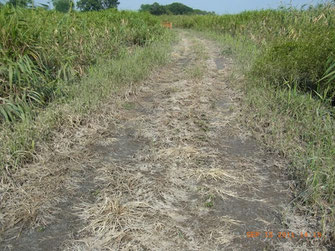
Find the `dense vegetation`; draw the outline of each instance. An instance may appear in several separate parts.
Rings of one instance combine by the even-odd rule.
[[[117,8],[118,4],[119,6],[119,1],[117,0],[80,0],[77,2],[77,6],[80,10],[85,11],[96,11],[113,8]]]
[[[327,74],[332,72],[334,66],[335,42],[335,35],[334,24],[335,18],[333,8],[321,8],[304,11],[286,9],[281,11],[275,10],[269,10],[253,12],[247,12],[237,15],[214,16],[198,17],[186,17],[175,20],[176,25],[189,28],[195,28],[203,30],[212,30],[221,33],[229,33],[234,36],[244,36],[255,41],[260,46],[264,49],[253,69],[254,73],[271,81],[273,84],[295,86],[304,91],[313,93],[327,100],[331,99],[335,97],[335,86],[332,81],[333,74]]]
[[[204,11],[198,9],[194,9],[181,3],[177,3],[177,2],[171,4],[165,5],[160,5],[160,4],[156,2],[152,4],[145,4],[141,5],[140,12],[148,12],[152,14],[153,15],[202,15],[215,14],[214,12],[210,12]]]
[[[112,8],[117,8],[120,3],[118,0],[78,0],[76,6],[75,4],[73,0],[53,0],[51,1],[53,5],[55,10],[65,13],[69,11],[75,7],[75,6],[80,10],[83,11],[97,11],[104,10]],[[24,8],[31,7],[35,8],[36,6],[41,7],[45,9],[49,9],[50,8],[49,4],[50,2],[47,4],[39,3],[35,6],[33,0],[7,0],[5,1],[0,1],[0,7],[5,5],[9,5],[15,7],[19,7]]]
[[[31,7],[33,5],[33,1],[31,0],[10,0],[6,1],[2,1],[4,2],[2,4],[0,0],[0,7],[4,5],[4,4],[9,5],[16,7]]]
[[[63,13],[41,9],[24,9],[5,6],[0,9],[0,109],[0,177],[4,171],[10,172],[21,166],[23,162],[32,160],[40,143],[49,142],[56,132],[67,125],[72,126],[71,117],[81,120],[121,86],[143,79],[153,67],[163,62],[166,57],[169,38],[167,31],[161,27],[160,20],[146,13],[140,13],[120,11],[113,9],[99,12]]]
[[[75,5],[73,0],[53,0],[53,5],[55,9],[56,10],[61,12],[66,13],[72,10],[70,9],[73,8]]]
[[[174,21],[174,25],[184,28],[191,28],[203,31],[212,31],[212,36],[222,43],[224,53],[237,57],[239,61],[239,66],[246,78],[245,89],[249,112],[246,116],[247,123],[255,129],[256,134],[273,149],[277,149],[291,160],[292,172],[296,180],[300,181],[297,198],[316,219],[320,220],[325,230],[334,234],[335,224],[335,137],[334,109],[335,87],[335,14],[333,6],[319,6],[305,10],[287,9],[254,11],[246,12],[236,15],[212,16],[196,16],[162,17]]]
[[[59,88],[59,82],[65,80],[70,84],[77,78],[84,74],[87,67],[95,63],[97,59],[118,57],[128,48],[135,46],[143,46],[151,42],[164,33],[160,26],[158,21],[147,14],[141,14],[125,12],[119,12],[111,10],[98,13],[73,13],[65,15],[57,12],[40,9],[33,10],[23,9],[14,9],[8,6],[0,10],[0,23],[1,29],[0,46],[0,79],[1,83],[0,92],[1,103],[0,110],[0,120],[9,122],[19,119],[24,120],[27,116],[31,116],[31,108],[44,106],[58,95],[64,95],[64,90]]]

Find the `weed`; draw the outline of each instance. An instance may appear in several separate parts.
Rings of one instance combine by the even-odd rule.
[[[133,103],[129,102],[125,102],[122,106],[123,106],[123,108],[127,110],[131,110],[135,108],[137,106]]]
[[[201,79],[203,77],[205,70],[203,66],[204,65],[197,64],[193,66],[188,69],[187,72],[188,76],[193,79]]]
[[[204,207],[210,208],[214,207],[214,203],[215,195],[209,195],[207,200],[206,201],[204,205],[206,206]]]

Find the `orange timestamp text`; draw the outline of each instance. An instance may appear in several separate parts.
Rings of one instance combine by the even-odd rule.
[[[320,232],[310,232],[312,233],[304,232],[297,233],[289,232],[270,232],[250,231],[252,232],[247,232],[247,238],[278,238],[285,239],[304,238],[322,238],[322,233]]]

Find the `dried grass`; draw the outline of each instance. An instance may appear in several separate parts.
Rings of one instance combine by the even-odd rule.
[[[57,155],[65,157],[63,162],[55,161],[68,171],[51,178],[64,185],[70,191],[78,192],[82,187],[85,179],[89,178],[95,192],[93,199],[83,199],[78,203],[73,204],[70,212],[78,217],[83,225],[77,238],[67,240],[64,250],[215,250],[234,246],[235,241],[242,237],[231,231],[248,223],[240,221],[233,215],[224,215],[225,210],[215,206],[216,200],[224,200],[230,197],[266,205],[267,201],[262,198],[249,197],[244,194],[248,188],[256,191],[265,180],[253,159],[227,154],[225,146],[217,146],[216,142],[222,143],[219,138],[222,132],[229,136],[247,137],[236,121],[239,114],[237,109],[228,113],[222,109],[212,107],[213,102],[223,98],[231,101],[231,106],[236,107],[233,90],[225,92],[218,80],[220,76],[212,59],[216,52],[215,47],[202,40],[190,41],[190,35],[186,34],[175,49],[170,67],[162,70],[152,76],[144,86],[127,90],[127,96],[113,101],[100,111],[97,116],[93,116],[83,125],[72,130],[76,132],[62,135],[76,135],[69,140],[61,137]],[[199,62],[207,66],[202,78],[190,79],[187,73],[178,65],[183,63],[183,58],[192,58],[187,67],[191,68]],[[115,146],[122,145],[137,149],[127,155]],[[136,105],[126,109],[122,106],[126,101]],[[102,147],[103,152],[93,147],[97,144]],[[194,48],[198,48],[198,56],[194,57]],[[46,203],[46,211],[53,206]],[[48,197],[53,193],[46,189]],[[45,184],[45,180],[41,179],[41,184]],[[210,198],[209,203],[203,203]],[[113,155],[108,153],[113,150]],[[57,183],[51,186],[57,187]]]

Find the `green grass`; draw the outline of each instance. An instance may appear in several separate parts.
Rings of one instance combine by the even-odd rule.
[[[52,140],[54,133],[67,126],[70,127],[78,123],[91,113],[97,111],[111,95],[116,93],[125,86],[131,83],[135,83],[143,79],[156,67],[163,64],[168,58],[168,54],[170,46],[169,37],[167,37],[165,42],[160,41],[153,43],[149,46],[136,48],[133,52],[116,59],[103,60],[88,70],[88,74],[79,83],[68,88],[66,97],[51,102],[47,108],[39,111],[39,115],[33,120],[26,120],[12,124],[10,127],[3,127],[0,133],[0,170],[4,171],[13,168],[20,168],[23,163],[33,159],[36,148],[41,142],[45,143]]]
[[[127,102],[123,104],[123,108],[127,110],[131,110],[135,109],[136,106],[135,103],[129,102]]]
[[[253,129],[254,135],[271,149],[287,158],[290,162],[289,168],[292,176],[297,181],[296,198],[294,203],[310,217],[317,219],[324,233],[328,234],[327,242],[335,239],[335,123],[334,119],[335,109],[331,104],[335,96],[334,68],[335,40],[335,14],[333,6],[322,6],[303,11],[292,9],[256,11],[243,13],[236,15],[212,16],[193,16],[169,17],[176,27],[190,28],[205,32],[209,36],[218,41],[222,49],[222,54],[236,59],[231,82],[237,87],[242,88],[245,94],[244,107],[244,117],[240,119],[249,127]]]
[[[67,94],[66,89],[75,83],[86,74],[88,68],[99,60],[117,59],[133,50],[137,47],[149,45],[153,42],[163,38],[166,31],[161,27],[158,19],[148,14],[122,11],[110,10],[99,12],[90,12],[80,13],[76,12],[65,14],[54,11],[47,11],[43,9],[23,9],[8,6],[0,8],[0,25],[1,29],[0,48],[0,122],[11,122],[28,120],[35,116],[36,108],[46,107],[48,103]]]
[[[333,7],[325,6],[321,6],[307,11],[293,9],[250,11],[235,15],[211,16],[178,16],[172,17],[166,16],[160,18],[173,22],[176,27],[197,29],[203,31],[214,31],[219,34],[229,34],[235,37],[243,37],[252,41],[259,46],[261,52],[257,62],[252,70],[253,74],[265,79],[278,86],[284,85],[297,86],[301,91],[313,93],[316,97],[320,97],[326,102],[330,102],[335,99],[335,87],[333,79],[335,75],[334,67],[335,59],[335,15]]]
[[[204,204],[205,207],[210,208],[214,207],[214,203],[215,197],[214,195],[209,195],[208,198]]]
[[[97,111],[110,97],[128,85],[135,84],[147,77],[152,70],[167,61],[173,35],[160,27],[160,23],[156,18],[143,14],[111,11],[86,13],[74,13],[68,15],[40,10],[19,10],[7,9],[0,11],[0,19],[4,11],[12,11],[13,18],[17,20],[23,20],[26,15],[31,25],[41,24],[50,19],[54,22],[48,27],[37,32],[48,33],[45,38],[25,34],[32,32],[33,28],[26,30],[20,27],[14,33],[25,37],[15,42],[9,41],[13,46],[10,50],[2,40],[0,50],[2,54],[7,49],[7,58],[11,57],[11,64],[21,69],[18,63],[22,58],[20,54],[27,56],[32,51],[39,55],[36,59],[29,57],[30,62],[44,77],[40,79],[33,71],[32,78],[36,78],[36,82],[23,81],[25,74],[29,74],[19,70],[14,74],[11,82],[7,71],[0,71],[0,80],[3,79],[0,103],[0,109],[6,110],[8,106],[13,106],[12,110],[20,110],[13,115],[14,120],[2,118],[0,137],[0,177],[2,172],[11,172],[28,162],[33,161],[42,144],[52,141],[56,133],[67,127],[75,126],[85,120],[86,116]],[[48,32],[49,28],[60,32],[67,42],[60,44],[53,48],[56,43]],[[29,95],[43,95],[41,103],[32,99]],[[1,69],[9,68],[6,60],[1,57]],[[54,75],[66,66],[68,67],[63,76]],[[74,51],[69,50],[70,43],[78,43],[87,44],[82,48],[77,44],[71,45]],[[1,31],[6,33],[9,28],[6,23]],[[50,96],[42,91],[50,87]],[[85,58],[85,63],[81,63],[80,57]],[[73,36],[65,34],[73,30]],[[66,21],[67,27],[59,24]],[[52,27],[58,23],[61,28]],[[44,76],[43,73],[50,73],[50,76]],[[82,55],[77,49],[85,51]],[[79,68],[83,72],[78,74]],[[40,68],[40,64],[46,67]]]

